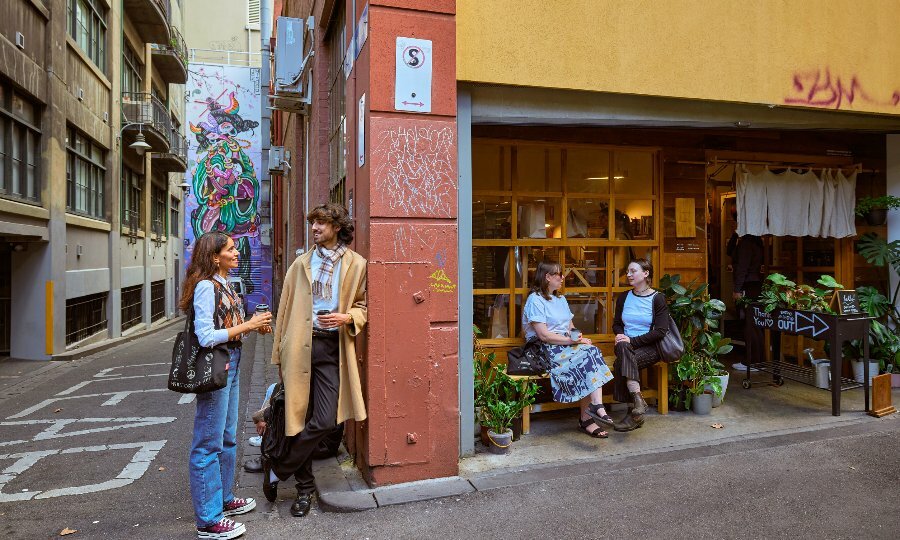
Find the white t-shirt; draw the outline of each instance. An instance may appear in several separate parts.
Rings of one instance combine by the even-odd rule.
[[[538,322],[546,324],[550,332],[562,335],[566,335],[569,330],[571,321],[574,317],[564,296],[551,296],[551,300],[546,300],[541,294],[533,293],[528,296],[522,315],[522,326],[525,332],[526,341],[536,336],[532,323]]]

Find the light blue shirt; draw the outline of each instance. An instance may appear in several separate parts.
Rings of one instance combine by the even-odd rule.
[[[656,294],[650,294],[646,296],[636,296],[633,291],[629,291],[624,303],[622,314],[622,319],[625,335],[631,338],[648,333],[652,324],[653,318],[653,299]]]
[[[229,341],[228,334],[228,329],[215,329],[214,314],[216,308],[215,293],[215,287],[211,280],[202,280],[195,286],[193,298],[194,316],[194,331],[202,347],[211,347]],[[213,278],[226,287],[228,287],[226,280],[216,273]]]
[[[546,300],[540,293],[530,293],[523,310],[522,323],[526,340],[530,340],[537,335],[533,327],[533,323],[542,323],[546,324],[550,332],[562,335],[567,335],[574,316],[564,296],[557,297],[551,295],[551,300]]]
[[[333,268],[332,287],[332,296],[330,301],[312,294],[312,306],[313,326],[319,328],[316,312],[326,310],[332,313],[337,313],[339,308],[339,301],[341,260],[339,258]],[[311,275],[314,281],[324,261],[324,259],[319,255],[317,250],[315,250],[311,259]],[[326,331],[336,331],[331,328]]]

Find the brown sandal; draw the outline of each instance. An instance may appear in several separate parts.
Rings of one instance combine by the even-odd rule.
[[[608,434],[602,428],[598,427],[592,431],[588,431],[588,426],[595,423],[593,419],[589,418],[583,421],[579,421],[580,430],[594,438],[608,438]]]

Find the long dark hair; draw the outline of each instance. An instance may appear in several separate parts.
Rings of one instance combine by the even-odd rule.
[[[201,280],[211,279],[218,269],[214,261],[214,256],[222,251],[227,244],[230,236],[221,232],[210,232],[204,234],[196,240],[190,263],[188,267],[179,302],[179,308],[184,312],[188,312],[193,302],[194,289]]]
[[[543,261],[538,264],[532,284],[529,292],[539,294],[547,300],[551,300],[551,295],[546,277],[549,274],[561,272],[561,265],[557,263],[547,261]],[[558,297],[562,295],[558,290],[551,294]]]
[[[336,203],[329,202],[315,207],[309,213],[307,217],[307,222],[312,225],[316,220],[328,223],[340,228],[337,232],[338,240],[341,244],[348,245],[353,241],[354,226],[347,210],[344,206]]]

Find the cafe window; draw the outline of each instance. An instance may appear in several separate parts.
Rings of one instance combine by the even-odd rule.
[[[473,225],[474,321],[488,340],[519,339],[522,335],[521,314],[539,261],[559,262],[565,277],[563,291],[575,316],[574,323],[586,335],[611,339],[615,296],[628,288],[624,272],[632,257],[649,258],[658,268],[659,236],[658,210],[660,203],[657,155],[654,151],[605,147],[503,142],[476,139],[473,143]]]
[[[106,18],[108,11],[104,0],[67,0],[67,28],[69,34],[88,57],[101,71],[106,72]]]
[[[133,233],[142,229],[142,189],[144,180],[143,176],[126,166],[122,167],[121,191],[122,226],[129,228]]]
[[[105,219],[105,210],[104,206],[106,169],[104,165],[106,157],[106,152],[90,139],[70,126],[67,131],[67,211],[99,219]]]
[[[41,132],[38,128],[40,120],[40,107],[4,83],[0,82],[0,196],[32,202],[41,202],[41,187],[38,172],[38,162],[40,155]]]

